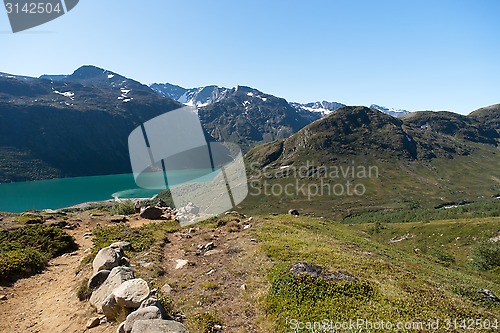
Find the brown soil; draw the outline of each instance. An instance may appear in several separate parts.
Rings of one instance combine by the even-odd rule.
[[[79,301],[76,295],[76,291],[84,277],[76,273],[81,260],[92,245],[91,238],[82,236],[90,231],[92,223],[90,216],[84,221],[79,222],[80,227],[74,230],[67,231],[74,236],[79,247],[77,251],[63,255],[52,260],[49,265],[42,273],[16,281],[12,286],[2,288],[0,294],[7,295],[8,299],[0,302],[0,332],[17,333],[56,333],[87,332],[86,325],[88,320],[96,315],[88,303]],[[90,330],[94,333],[107,333],[116,332],[117,324],[106,323]]]

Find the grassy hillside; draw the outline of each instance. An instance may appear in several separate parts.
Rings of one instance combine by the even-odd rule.
[[[255,147],[246,156],[250,185],[250,194],[240,206],[244,211],[254,213],[283,213],[292,208],[308,213],[322,216],[339,218],[368,211],[395,209],[431,208],[451,203],[472,202],[487,200],[500,195],[500,160],[494,136],[475,120],[450,113],[419,113],[410,115],[401,120],[364,107],[345,107],[306,127],[289,138]]]
[[[413,251],[416,247],[424,249],[427,244],[433,243],[437,249],[443,241],[446,248],[466,244],[470,247],[476,246],[482,238],[492,236],[500,225],[499,219],[477,219],[472,221],[438,222],[421,226],[408,224],[392,225],[378,233],[367,232],[373,227],[368,225],[358,228],[337,224],[327,220],[302,217],[277,216],[264,219],[255,234],[261,242],[261,247],[275,264],[275,269],[270,276],[271,287],[264,303],[274,321],[277,333],[290,331],[291,320],[295,319],[301,322],[317,322],[326,319],[338,322],[361,319],[373,322],[425,322],[439,318],[443,324],[446,319],[459,320],[474,318],[500,320],[500,307],[482,297],[480,291],[484,288],[499,292],[498,267],[495,272],[480,272],[466,263],[465,254],[459,255],[460,251],[456,252],[456,264],[450,265],[441,257],[436,258],[435,251]],[[332,272],[340,271],[358,277],[358,282],[334,282],[334,286],[323,281],[295,278],[287,270],[289,263],[304,261],[322,265]],[[418,235],[407,242],[389,243],[387,238],[395,234],[405,233],[409,230]],[[428,236],[440,232],[441,239],[428,241]],[[405,331],[425,331],[416,329],[409,329]],[[466,331],[459,328],[454,331]]]

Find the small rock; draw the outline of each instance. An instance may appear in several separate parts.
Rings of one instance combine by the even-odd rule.
[[[83,236],[85,238],[91,237],[92,236],[92,232],[86,232],[88,233],[84,233]]]
[[[244,230],[251,228],[251,224],[248,224],[244,226]]]
[[[0,295],[0,301],[4,301],[8,299],[7,295]]]
[[[162,303],[156,298],[154,297],[149,297],[141,303],[139,309],[145,308],[151,306],[156,306],[160,311],[162,319],[168,319],[168,315],[166,310]]]
[[[218,250],[213,249],[215,250],[210,250],[204,253],[204,256],[209,256],[217,254],[221,252],[222,251]]]
[[[496,303],[496,302],[500,302],[500,299],[491,291],[487,289],[484,289],[480,292],[482,293],[488,298],[492,301]]]
[[[182,324],[176,321],[170,320],[164,320],[155,319],[151,320],[136,320],[132,328],[131,333],[189,333],[188,329]]]
[[[171,286],[167,283],[166,283],[161,287],[161,291],[166,295],[167,295],[171,294],[172,290],[173,290]]]
[[[110,273],[110,270],[101,270],[96,273],[88,280],[88,284],[87,285],[89,289],[93,289],[98,287],[106,280]]]
[[[112,244],[108,246],[111,248],[116,248],[120,249],[124,251],[129,251],[133,248],[132,247],[130,242],[123,241],[119,241],[119,242],[112,243]]]
[[[93,264],[93,269],[95,273],[101,270],[110,270],[113,268],[118,266],[121,258],[121,254],[114,249],[109,247],[105,247],[99,251],[94,259]]]
[[[298,210],[294,209],[290,209],[288,212],[288,214],[295,216],[299,216],[300,214]]]
[[[241,290],[245,291],[247,288],[245,284],[242,284],[240,287]]]
[[[100,318],[98,317],[92,317],[94,318],[90,318],[87,322],[86,327],[90,329],[96,327],[100,325]]]
[[[141,210],[140,216],[145,219],[156,220],[160,219],[161,218],[163,214],[163,210],[157,207],[153,207],[149,206]]]
[[[215,248],[215,246],[214,242],[211,242],[207,243],[204,247],[204,249],[208,251],[209,250],[211,250]]]
[[[177,259],[176,262],[177,263],[175,267],[175,269],[180,269],[187,265],[189,262],[188,260],[182,259]]]
[[[108,297],[102,302],[101,306],[102,312],[105,316],[107,319],[111,320],[115,319],[117,315],[121,308],[117,303],[115,297],[113,293],[112,293],[108,295]]]
[[[123,282],[120,286],[113,290],[114,297],[118,305],[122,307],[133,308],[138,308],[144,300],[148,298],[150,294],[150,290],[148,286],[147,282],[140,278],[136,278]]]
[[[250,241],[256,243],[258,242],[258,240],[254,238],[251,238]]]
[[[128,315],[125,322],[124,329],[126,333],[130,333],[131,332],[135,322],[139,320],[156,319],[162,319],[160,309],[155,306],[148,306],[137,310],[133,312]],[[146,331],[136,331],[143,333]]]

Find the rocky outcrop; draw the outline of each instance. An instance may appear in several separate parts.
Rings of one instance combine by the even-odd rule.
[[[124,264],[123,250],[131,250],[132,246],[129,242],[116,242],[107,247],[100,250],[93,263],[95,273],[88,281],[89,288],[96,288],[90,298],[90,304],[95,307],[98,313],[104,314],[106,320],[115,320],[120,313],[132,311],[120,325],[117,331],[118,333],[143,332],[177,332],[184,333],[189,331],[182,324],[169,319],[167,312],[162,303],[156,298],[151,296],[151,292],[147,282],[140,278],[135,278],[132,268],[124,266],[114,267],[110,270],[104,269],[114,265]],[[93,320],[88,322],[88,328],[99,325],[98,320]],[[135,325],[139,320],[142,324]],[[128,263],[128,259],[124,261]]]
[[[90,299],[90,304],[96,308],[98,313],[102,313],[102,307],[103,303],[114,290],[116,288],[120,286],[124,282],[133,279],[134,275],[132,269],[128,267],[119,266],[112,269],[108,277],[104,282],[99,288],[92,292]]]

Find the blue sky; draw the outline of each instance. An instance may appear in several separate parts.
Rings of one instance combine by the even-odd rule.
[[[411,110],[449,110],[465,114],[480,107],[500,103],[500,1],[461,0],[419,1],[313,1],[276,0],[272,1],[134,0],[81,0],[78,6],[63,17],[23,33],[11,34],[6,11],[0,10],[0,71],[33,76],[44,74],[70,73],[83,64],[91,64],[111,70],[145,83],[168,82],[188,87],[216,84],[222,86],[248,85],[291,101],[306,102],[321,100],[336,101],[352,105],[368,105],[372,103]]]

